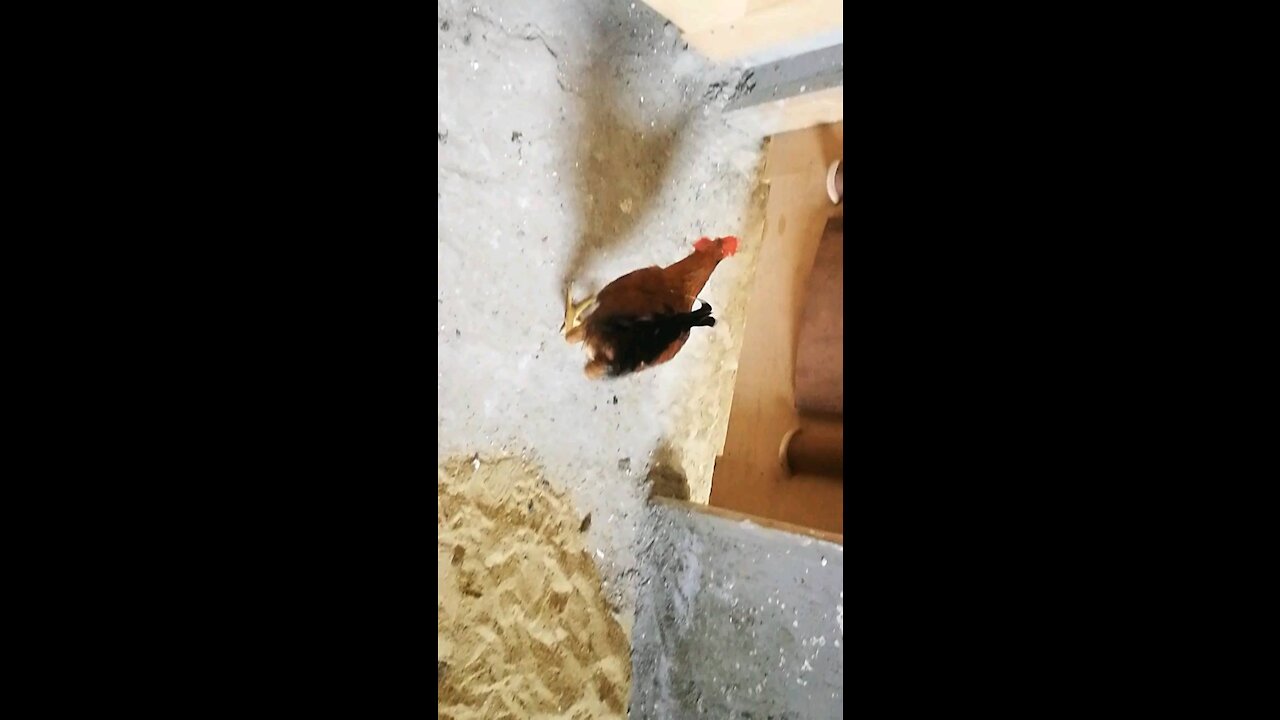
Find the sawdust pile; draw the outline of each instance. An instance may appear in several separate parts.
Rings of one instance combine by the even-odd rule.
[[[516,459],[477,459],[449,461],[438,469],[438,717],[459,720],[510,718],[608,718],[625,716],[630,692],[629,640],[607,607],[596,567],[585,551],[581,533],[584,519],[531,468]]]

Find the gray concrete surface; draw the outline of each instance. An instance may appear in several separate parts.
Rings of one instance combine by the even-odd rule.
[[[632,647],[633,671],[630,717],[660,719],[701,717],[812,720],[843,717],[843,546],[793,534],[656,503],[648,511]]]
[[[675,28],[641,3],[600,0],[517,0],[482,2],[438,1],[438,291],[438,457],[502,454],[528,457],[544,468],[547,480],[593,517],[587,539],[621,623],[630,628],[636,578],[636,541],[651,472],[659,462],[709,470],[718,446],[715,426],[726,414],[736,357],[734,349],[755,251],[748,241],[762,157],[760,135],[728,128],[721,114],[741,67],[717,67],[686,48]],[[702,296],[716,308],[717,327],[694,336],[674,360],[655,370],[612,381],[589,381],[583,374],[584,355],[559,337],[564,284],[573,281],[579,298],[632,269],[676,262],[704,235],[743,235],[745,247],[716,271]],[[705,480],[693,490],[695,496],[709,491]]]

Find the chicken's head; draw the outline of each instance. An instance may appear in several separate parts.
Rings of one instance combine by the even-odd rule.
[[[699,239],[694,245],[695,250],[701,252],[719,252],[722,257],[729,257],[735,254],[738,249],[738,239],[732,235],[715,239],[714,241],[706,237]]]

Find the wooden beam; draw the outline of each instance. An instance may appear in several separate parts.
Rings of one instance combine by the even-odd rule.
[[[839,86],[753,106],[727,113],[724,117],[729,124],[739,129],[765,137],[843,121],[843,86]]]
[[[843,3],[838,0],[644,0],[650,7],[670,20],[684,33],[685,41],[712,60],[729,61],[822,34],[843,27]]]
[[[694,33],[728,25],[746,16],[749,7],[753,4],[748,0],[645,0],[646,4],[671,21],[685,33]]]

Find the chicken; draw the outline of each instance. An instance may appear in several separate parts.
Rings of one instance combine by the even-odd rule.
[[[597,379],[605,375],[616,377],[664,363],[674,357],[688,340],[692,327],[715,325],[711,306],[703,301],[697,310],[693,309],[694,302],[721,260],[737,252],[738,239],[730,236],[716,239],[702,238],[695,243],[693,252],[681,261],[664,268],[653,266],[628,273],[604,287],[598,294],[579,303],[573,301],[571,287],[566,292],[565,318],[562,332],[569,343],[582,343],[589,360],[584,369],[589,378]]]

